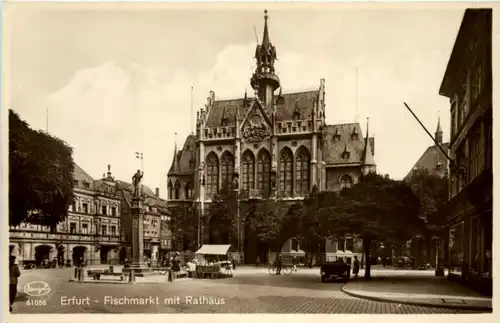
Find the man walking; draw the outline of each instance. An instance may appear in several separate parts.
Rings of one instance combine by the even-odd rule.
[[[360,263],[356,255],[354,256],[353,271],[354,277],[357,278],[358,276],[359,271],[360,267]]]
[[[282,263],[282,259],[280,254],[277,258],[277,268],[276,275],[281,275]]]
[[[17,295],[17,292],[18,278],[21,274],[18,266],[16,262],[16,257],[12,255],[11,255],[9,259],[9,274],[10,278],[9,287],[9,294],[10,302],[9,311],[12,312],[12,306],[14,302]]]
[[[260,258],[258,255],[256,258],[256,267],[260,267]]]

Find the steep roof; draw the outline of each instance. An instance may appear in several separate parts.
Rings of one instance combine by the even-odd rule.
[[[323,160],[327,165],[344,164],[359,164],[363,163],[365,156],[365,140],[363,137],[359,123],[348,123],[344,124],[328,125],[326,127],[325,139],[323,142]],[[369,142],[368,148],[371,153],[371,157],[373,160],[374,142],[374,138],[369,138],[368,142]],[[357,134],[357,138],[353,138],[352,134]],[[345,152],[349,153],[343,156]],[[371,158],[368,155],[367,158]]]
[[[176,152],[171,165],[168,175],[191,174],[195,171],[196,163],[195,165],[196,157],[196,139],[194,135],[189,135],[186,139],[182,149]]]
[[[428,147],[406,176],[405,179],[409,177],[414,170],[419,169],[427,169],[431,174],[435,174],[440,176],[444,176],[447,170],[448,164],[448,159],[443,153],[436,145],[433,145]],[[449,143],[444,143],[440,145],[444,151],[448,151]],[[437,167],[440,162],[441,167]]]
[[[310,91],[298,92],[279,95],[274,95],[274,100],[276,108],[277,120],[278,122],[282,121],[293,120],[293,115],[295,111],[299,112],[302,118],[307,119],[311,117],[314,106],[314,102],[318,100],[319,90],[314,90]],[[222,126],[222,120],[224,117],[227,121],[227,126],[235,126],[235,118],[238,113],[241,122],[246,113],[248,108],[252,106],[254,98],[241,99],[221,100],[215,100],[209,111],[206,124],[207,127],[218,127]]]
[[[78,182],[77,187],[81,188],[92,189],[93,187],[94,179],[79,166],[78,164],[74,163],[74,169],[73,174],[74,180]],[[85,187],[83,184],[84,182],[89,183],[89,187]]]

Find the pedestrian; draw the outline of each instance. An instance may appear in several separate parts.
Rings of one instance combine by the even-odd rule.
[[[258,255],[256,258],[256,267],[260,267],[260,258]]]
[[[276,275],[281,275],[282,264],[282,260],[281,255],[278,255],[277,260],[277,266]]]
[[[358,276],[359,271],[360,267],[360,263],[356,255],[354,256],[353,273],[355,278],[359,277]]]
[[[10,278],[9,287],[9,294],[10,302],[9,311],[12,312],[12,306],[15,300],[17,293],[18,278],[21,274],[19,268],[17,264],[16,257],[12,255],[11,255],[9,259],[9,274]]]
[[[233,256],[232,261],[233,270],[235,270],[236,266],[236,261],[234,257]]]

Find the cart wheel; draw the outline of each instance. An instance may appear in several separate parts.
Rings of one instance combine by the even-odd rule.
[[[269,267],[269,274],[273,275],[276,274],[277,268],[275,267]]]
[[[34,264],[30,264],[29,267],[29,269],[35,269],[36,267],[36,265]]]
[[[284,267],[283,270],[284,274],[289,275],[292,273],[292,268],[290,267]]]

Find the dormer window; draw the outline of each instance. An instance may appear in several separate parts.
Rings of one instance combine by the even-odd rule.
[[[443,164],[440,162],[439,161],[436,165],[436,169],[437,169],[439,170],[443,168]]]
[[[356,128],[354,128],[352,133],[351,136],[351,140],[358,140],[359,138],[359,136],[356,130]]]
[[[224,127],[228,126],[228,119],[224,117],[221,119],[221,126]]]
[[[333,136],[333,141],[335,142],[339,142],[341,140],[341,136],[337,127],[335,134]]]
[[[342,158],[345,159],[349,159],[350,157],[350,153],[347,149],[347,144],[345,144],[345,146],[344,150],[341,155]]]

